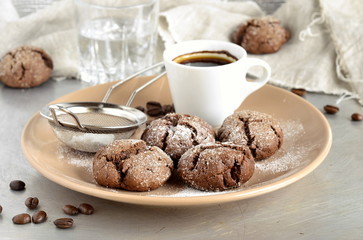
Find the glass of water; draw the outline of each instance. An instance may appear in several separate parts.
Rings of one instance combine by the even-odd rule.
[[[124,78],[132,74],[153,64],[154,62],[157,40],[157,32],[159,8],[159,0],[75,0],[78,32],[78,46],[80,58],[80,79],[94,85]]]

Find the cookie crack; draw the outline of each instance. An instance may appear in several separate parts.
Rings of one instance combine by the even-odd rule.
[[[232,179],[238,184],[240,181],[240,174],[238,173],[241,173],[242,166],[241,165],[238,161],[239,160],[234,160],[234,164],[232,168],[231,169],[230,174]]]
[[[23,64],[23,63],[20,64],[21,70],[21,74],[18,79],[19,82],[22,82],[25,76],[25,72],[26,70]]]
[[[255,138],[251,135],[250,128],[249,123],[250,125],[250,121],[247,117],[246,119],[240,119],[244,124],[244,126],[243,126],[245,134],[247,138],[247,145],[249,148],[251,152],[253,157],[256,158],[257,153],[256,152],[256,147],[253,143]]]
[[[223,189],[229,188],[228,187],[228,183],[226,178],[223,174],[222,176],[223,180]]]
[[[15,55],[11,52],[8,53],[8,54],[11,58],[10,71],[13,72],[14,66],[16,64],[16,60]]]
[[[120,169],[118,170],[120,177],[119,182],[122,183],[122,181],[126,178],[128,171],[128,169],[122,170],[124,169]]]
[[[188,170],[192,170],[196,169],[196,166],[200,157],[200,154],[204,151],[210,149],[216,149],[216,147],[214,146],[204,146],[199,149],[201,149],[199,153],[198,151],[193,157],[192,163],[193,167]]]
[[[167,147],[168,146],[167,139],[169,135],[169,131],[170,129],[167,131],[166,132],[162,140],[161,139],[162,145],[161,149],[162,149],[164,152]]]
[[[41,57],[44,62],[44,63],[48,68],[53,69],[53,63],[51,59],[46,55],[42,52],[41,51],[33,50],[33,52],[38,53]]]
[[[189,129],[189,131],[190,129],[192,133],[191,135],[192,141],[192,145],[194,146],[199,145],[199,143],[197,139],[198,131],[195,127],[187,123],[183,123],[179,124],[182,125]]]
[[[200,158],[200,153],[196,154],[193,158],[192,163],[192,168],[188,169],[191,171],[195,170],[198,162],[199,156]]]

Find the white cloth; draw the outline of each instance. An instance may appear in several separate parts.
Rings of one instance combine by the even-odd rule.
[[[320,12],[319,0],[293,0],[286,3],[274,14],[291,33],[291,38],[277,53],[264,55],[257,56],[269,62],[273,71],[271,82],[280,86],[302,88],[311,91],[333,94],[346,94],[357,95],[347,83],[338,79],[336,72],[336,52],[323,16]]]
[[[321,10],[322,14],[325,18],[327,26],[330,31],[330,35],[333,41],[334,46],[337,53],[337,76],[342,80],[347,81],[353,89],[353,94],[356,93],[360,95],[360,103],[363,104],[363,40],[363,32],[362,28],[363,22],[363,17],[362,13],[363,7],[363,2],[359,0],[320,0]]]
[[[277,85],[287,87],[301,87],[310,91],[334,94],[346,94],[356,97],[363,96],[363,60],[362,47],[363,31],[360,27],[363,22],[363,16],[360,12],[363,7],[363,2],[356,0],[289,0],[273,14],[291,31],[292,37],[278,53],[254,56],[266,60],[272,67],[273,73],[270,82]],[[76,32],[74,24],[74,8],[72,0],[64,0],[57,2],[46,8],[25,17],[19,18],[11,5],[11,0],[1,0],[0,7],[0,56],[13,48],[23,45],[33,45],[45,49],[53,58],[55,67],[53,76],[57,77],[61,76],[76,77],[78,73],[78,62]],[[159,33],[165,45],[186,40],[197,39],[215,39],[228,41],[230,34],[236,26],[250,18],[259,17],[264,14],[256,3],[247,1],[237,2],[230,2],[214,0],[185,0],[179,1],[161,0],[161,9]],[[163,51],[163,45],[158,51]]]
[[[18,19],[19,17],[17,11],[10,0],[2,0],[4,1],[0,1],[0,7],[1,11],[0,18],[0,24],[6,23],[4,22],[8,21],[14,21]],[[1,28],[1,25],[0,26]]]
[[[207,1],[195,3],[191,3],[187,2],[161,12],[159,22],[159,32],[166,45],[171,44],[185,40],[202,39],[211,39],[229,41],[229,36],[232,29],[251,18],[264,16],[264,14],[257,4],[253,2],[207,2]]]
[[[50,6],[37,12],[21,18],[13,20],[10,16],[0,25],[0,57],[10,50],[16,47],[24,45],[30,45],[42,48],[52,57],[54,65],[53,77],[60,77],[64,76],[69,77],[75,77],[78,73],[78,58],[76,45],[77,41],[76,36],[76,32],[74,24],[74,9],[72,0],[66,0],[62,1],[56,2]],[[0,10],[0,15],[4,16],[3,13],[7,11]],[[1,2],[8,2],[11,0],[1,0]]]

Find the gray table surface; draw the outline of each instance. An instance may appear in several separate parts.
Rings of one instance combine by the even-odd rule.
[[[43,105],[65,94],[86,87],[78,80],[51,81],[32,89],[10,89],[0,84],[0,202],[4,210],[0,216],[0,239],[363,239],[363,137],[363,122],[351,122],[350,115],[354,112],[362,112],[362,107],[353,100],[344,101],[339,106],[341,110],[336,116],[327,116],[333,132],[333,144],[330,152],[325,160],[317,169],[301,180],[280,190],[247,200],[209,206],[189,207],[155,207],[126,204],[101,199],[76,192],[60,186],[44,177],[31,167],[23,155],[20,144],[21,134],[26,123]],[[87,201],[96,208],[96,212],[91,216],[79,215],[74,217],[75,225],[72,229],[62,230],[56,228],[52,222],[58,217],[68,217],[61,211],[64,204],[76,204]],[[40,224],[14,225],[11,219],[17,214],[30,211],[25,208],[24,201],[27,197],[38,197],[40,201],[40,208],[46,211],[49,215],[47,222]],[[334,104],[338,97],[309,93],[305,98],[321,110],[325,104]],[[27,185],[26,191],[14,192],[9,189],[9,182],[15,179],[22,179]]]

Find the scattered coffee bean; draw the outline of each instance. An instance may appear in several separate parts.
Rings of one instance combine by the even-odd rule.
[[[171,113],[176,111],[175,110],[174,105],[170,104],[167,104],[162,106],[163,112],[165,114]]]
[[[65,205],[63,208],[64,213],[65,213],[69,215],[77,215],[79,212],[78,208],[72,205]]]
[[[11,181],[9,185],[11,190],[17,191],[21,191],[25,189],[25,183],[23,181],[19,180],[13,180],[15,181]]]
[[[32,218],[32,222],[36,224],[41,223],[46,221],[47,217],[47,216],[46,212],[41,210],[42,211],[38,211],[33,214]]]
[[[353,113],[351,116],[352,121],[362,121],[363,119],[363,115],[358,113]]]
[[[304,96],[306,94],[306,90],[301,88],[294,88],[290,90],[292,91],[290,92],[292,92],[299,96]]]
[[[94,210],[93,206],[87,203],[84,203],[80,204],[78,208],[79,212],[86,215],[89,215],[93,214]]]
[[[325,112],[329,114],[336,114],[339,110],[339,108],[335,106],[329,105],[325,105],[324,108]]]
[[[162,108],[162,106],[160,102],[154,101],[148,101],[146,104],[146,108],[149,109],[158,108]]]
[[[39,203],[39,199],[36,197],[30,197],[26,199],[25,204],[29,209],[33,209],[37,208],[37,207]]]
[[[145,108],[142,106],[136,106],[135,108],[141,111],[141,112],[145,112]]]
[[[1,214],[3,209],[1,205],[0,206],[0,214]]]
[[[26,213],[21,213],[23,214],[19,214],[13,217],[12,220],[14,224],[26,224],[31,222],[31,217],[30,215]]]
[[[153,109],[148,109],[147,112],[148,115],[152,117],[154,117],[158,116],[163,115],[163,113],[162,108],[151,108]]]
[[[66,229],[71,228],[73,225],[73,219],[71,218],[59,218],[57,219],[53,222],[57,228]]]
[[[150,101],[146,103],[146,112],[149,116],[154,117],[158,116],[163,115],[163,111],[161,103],[156,101]]]

